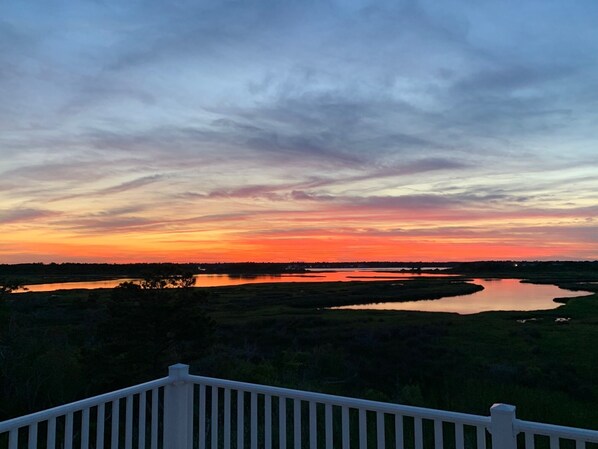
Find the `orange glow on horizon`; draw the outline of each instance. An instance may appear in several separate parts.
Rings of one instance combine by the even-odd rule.
[[[460,205],[440,206],[435,210],[425,205],[414,204],[405,209],[386,204],[351,204],[347,202],[273,201],[269,204],[247,200],[242,203],[234,199],[201,200],[195,205],[157,203],[139,211],[106,213],[95,212],[97,205],[74,199],[62,213],[42,213],[29,219],[25,212],[23,219],[0,223],[0,263],[39,262],[206,262],[379,261],[462,261],[485,260],[594,260],[598,258],[598,248],[587,208],[553,209],[530,209],[505,207],[469,208]]]
[[[542,246],[531,243],[521,244],[494,242],[473,242],[454,240],[448,238],[424,239],[376,236],[339,235],[245,238],[218,242],[191,240],[158,244],[140,238],[128,240],[106,238],[90,239],[71,239],[59,242],[32,240],[19,244],[21,258],[14,259],[10,262],[64,262],[68,261],[125,263],[140,262],[235,262],[253,261],[258,262],[328,261],[333,262],[398,260],[439,261],[506,260],[554,260],[567,258],[565,253],[583,253],[584,248],[580,246],[563,245],[564,252],[558,252],[558,245]],[[0,261],[5,262],[11,251],[10,246],[7,250],[0,249]]]

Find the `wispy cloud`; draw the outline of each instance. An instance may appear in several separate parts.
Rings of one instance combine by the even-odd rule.
[[[353,238],[368,237],[367,254],[386,249],[381,239],[419,239],[429,256],[426,239],[500,239],[512,249],[519,241],[531,255],[535,232],[541,257],[567,253],[598,257],[598,248],[591,238],[598,199],[596,146],[598,53],[597,4],[591,0],[526,1],[514,9],[509,3],[456,0],[345,1],[169,2],[158,0],[147,3],[34,1],[26,6],[3,4],[0,34],[0,243],[19,260],[35,248],[19,251],[14,240],[28,241],[43,227],[46,236],[61,242],[103,242],[93,250],[105,258],[111,251],[124,259],[132,247],[141,254],[142,241],[162,255],[184,240],[209,247],[207,233],[220,243],[208,252],[215,259],[238,249],[243,256],[264,248],[250,239],[272,235],[316,238],[317,234],[359,250],[334,232]],[[65,254],[56,247],[48,247],[47,255]],[[554,240],[554,253],[544,247]],[[288,242],[288,251],[302,250]]]
[[[38,220],[59,215],[58,212],[42,209],[20,208],[4,210],[0,210],[0,224],[11,224],[18,223],[29,224]]]

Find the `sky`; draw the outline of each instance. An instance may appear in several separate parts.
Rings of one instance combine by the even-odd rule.
[[[41,262],[169,262],[401,260],[405,261],[598,259],[598,1],[592,0],[448,0],[444,1],[288,0],[225,1],[141,0],[7,0],[0,2],[0,263]]]

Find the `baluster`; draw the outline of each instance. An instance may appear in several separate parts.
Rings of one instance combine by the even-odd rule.
[[[404,441],[403,420],[403,416],[401,415],[395,415],[395,445],[396,449],[404,449]]]
[[[206,443],[206,388],[204,384],[199,385],[199,426],[199,449],[205,449]]]
[[[456,449],[464,449],[464,437],[463,424],[457,423],[455,423],[455,439]]]
[[[342,419],[342,449],[350,449],[350,425],[349,408],[344,406],[343,406],[341,411]]]
[[[360,449],[367,449],[367,419],[366,410],[362,409],[359,409],[359,445]]]
[[[29,449],[37,449],[38,426],[38,425],[39,424],[35,423],[29,426],[28,448]]]
[[[139,417],[138,440],[138,449],[145,449],[146,443],[145,445],[146,431],[146,396],[147,392],[142,392],[139,396]]]
[[[250,429],[251,449],[257,449],[258,437],[258,426],[257,397],[257,393],[252,392],[250,396],[250,408],[251,412],[250,421]]]
[[[550,449],[559,449],[560,444],[559,443],[559,437],[554,435],[551,435],[550,438]]]
[[[111,449],[118,449],[119,447],[119,399],[115,399],[117,400],[112,401],[112,411],[111,432]]]
[[[331,404],[325,404],[325,423],[326,445],[326,449],[333,449],[333,410]]]
[[[301,431],[301,400],[297,399],[294,399],[294,449],[301,449],[301,442],[302,438]]]
[[[151,449],[158,449],[158,424],[159,402],[159,393],[157,388],[152,390],[152,397],[151,420]]]
[[[125,449],[132,449],[133,429],[133,396],[129,395],[126,399],[125,420]]]
[[[96,444],[96,449],[104,449],[105,420],[105,405],[106,404],[102,403],[98,405],[97,411]],[[50,449],[50,446],[48,442],[48,449]],[[48,436],[49,439],[49,433]]]
[[[48,419],[47,441],[47,449],[55,449],[56,441],[56,419],[55,417]]]
[[[444,444],[443,443],[443,423],[441,420],[437,419],[435,420],[434,421],[434,445],[435,449],[443,449]],[[478,447],[477,449],[482,449]]]
[[[218,436],[219,431],[218,426],[218,388],[214,386],[211,387],[212,392],[211,397],[212,402],[211,405],[211,449],[218,449]]]
[[[18,449],[18,436],[19,429],[17,428],[15,429],[10,430],[9,435],[9,449]]]
[[[244,449],[244,391],[238,391],[237,396],[237,449]]]
[[[377,438],[377,449],[385,449],[385,428],[384,413],[380,412],[377,412],[376,415]]]
[[[525,441],[525,449],[534,449],[535,444],[534,441],[534,434],[530,432],[526,432],[524,433]]]
[[[310,401],[309,404],[309,423],[310,445],[310,449],[317,449],[317,403]]]
[[[265,449],[272,449],[272,403],[270,395],[265,395],[264,401],[265,401],[264,408],[265,406],[265,437],[264,435],[265,441]]]
[[[86,407],[82,412],[81,444],[80,445],[81,449],[88,449],[89,445],[89,431],[90,409]]]
[[[415,445],[415,449],[423,449],[423,440],[422,423],[422,419],[418,417],[414,417],[414,431]]]
[[[281,396],[279,399],[279,449],[286,449],[287,444],[286,425],[286,398]]]
[[[476,428],[477,442],[477,449],[486,449],[486,428],[482,426],[477,426]]]
[[[230,449],[231,445],[231,391],[227,387],[224,391],[224,449]]]
[[[64,448],[67,449],[73,449],[73,418],[74,420],[73,412],[71,412],[66,415],[65,432],[65,439]]]

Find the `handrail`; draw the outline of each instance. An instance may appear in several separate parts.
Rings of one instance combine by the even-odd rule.
[[[140,447],[145,447],[146,437],[151,439],[151,449],[158,449],[158,438],[163,438],[164,445],[170,449],[187,449],[195,437],[204,442],[211,441],[211,447],[218,447],[221,433],[217,430],[219,425],[223,426],[224,447],[228,447],[235,432],[238,442],[249,436],[252,441],[252,447],[256,447],[259,432],[263,429],[265,441],[273,443],[273,429],[278,430],[283,442],[287,431],[287,418],[292,419],[292,435],[295,447],[299,447],[303,438],[308,438],[313,447],[317,438],[319,422],[325,423],[326,447],[332,447],[334,407],[341,407],[341,420],[339,426],[344,444],[353,438],[350,433],[350,409],[359,411],[359,435],[360,447],[367,443],[368,433],[376,436],[378,447],[384,447],[387,414],[394,415],[394,438],[398,445],[404,438],[402,417],[411,418],[416,446],[421,449],[424,437],[423,428],[425,420],[433,420],[435,447],[443,448],[443,423],[452,423],[455,429],[455,447],[463,449],[465,427],[470,426],[476,427],[477,449],[485,448],[489,432],[493,447],[503,449],[518,449],[517,434],[525,433],[526,449],[534,448],[535,436],[549,436],[551,449],[559,449],[562,445],[560,440],[574,440],[577,449],[589,449],[586,443],[598,443],[598,430],[583,429],[521,420],[516,417],[516,406],[495,403],[490,410],[490,416],[484,416],[375,401],[194,375],[190,375],[188,365],[177,364],[169,367],[169,376],[155,380],[9,420],[0,423],[0,434],[8,433],[8,449],[20,448],[19,431],[28,425],[27,445],[31,449],[38,449],[38,424],[47,421],[47,439],[49,447],[60,447],[72,448],[74,439],[80,435],[81,447],[88,447],[90,440],[90,409],[97,406],[96,446],[101,447],[105,438],[110,438],[111,448],[120,448],[119,435],[124,437],[124,449],[130,449],[136,432]],[[303,428],[301,424],[302,407],[309,402],[309,424]],[[57,436],[56,418],[65,416],[64,433]],[[259,395],[265,395],[263,402],[263,423],[258,416]],[[280,400],[277,420],[273,415],[273,400]],[[293,401],[292,418],[287,413],[287,400]],[[375,423],[368,424],[368,413],[377,414]],[[112,402],[111,414],[106,417],[104,405]],[[193,424],[195,410],[199,413],[198,426]],[[231,400],[236,400],[236,413],[231,408]],[[244,403],[247,394],[251,394],[250,404]],[[233,413],[238,417],[233,429]],[[323,415],[319,410],[319,404],[324,405]],[[164,386],[164,394],[160,395],[158,390]],[[219,400],[223,388],[223,403]],[[148,397],[151,391],[151,407]]]
[[[598,443],[598,431],[594,430],[547,424],[516,419],[514,425],[515,430],[518,432],[533,432],[536,434],[547,436],[557,436],[559,437],[573,440],[582,438],[588,442]]]
[[[140,384],[115,391],[88,398],[75,402],[11,419],[6,421],[0,422],[0,433],[30,425],[35,423],[53,418],[100,404],[123,398],[130,395],[140,393],[167,385],[172,380],[168,377],[164,377],[159,379]]]
[[[444,411],[413,406],[402,405],[355,398],[312,392],[234,381],[190,375],[188,377],[191,381],[217,387],[227,388],[279,396],[294,399],[319,402],[332,405],[359,408],[393,414],[412,415],[429,419],[454,420],[467,425],[489,427],[491,417],[456,412]]]

